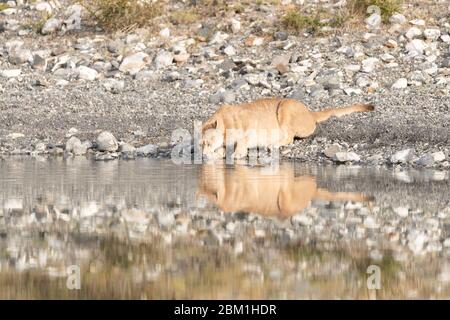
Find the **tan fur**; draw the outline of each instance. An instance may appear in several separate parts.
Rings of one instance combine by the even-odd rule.
[[[278,147],[292,143],[295,137],[304,138],[314,133],[318,123],[325,121],[333,116],[339,117],[356,112],[362,112],[374,110],[374,106],[367,104],[357,104],[344,108],[334,108],[316,112],[310,111],[300,102],[290,99],[267,98],[269,99],[260,99],[253,102],[234,106],[230,105],[223,105],[216,112],[202,127],[203,138],[201,142],[206,155],[212,154],[218,150],[227,146],[235,147],[234,158],[241,158],[246,156],[249,148],[262,147]],[[224,155],[223,149],[218,154]],[[266,142],[261,138],[266,136]]]
[[[318,188],[315,178],[311,176],[295,176],[292,166],[283,166],[273,174],[267,174],[262,171],[266,169],[258,167],[236,166],[232,171],[227,171],[226,167],[210,165],[203,165],[197,192],[198,197],[202,196],[225,212],[239,212],[256,213],[269,216],[288,217],[298,213],[305,209],[311,201],[319,199],[327,201],[345,201],[366,202],[374,199],[359,193],[350,193],[342,192],[334,193],[324,189]]]

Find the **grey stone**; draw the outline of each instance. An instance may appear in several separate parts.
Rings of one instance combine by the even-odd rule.
[[[352,162],[356,162],[360,161],[360,156],[353,152],[338,152],[334,154],[333,159],[334,161],[339,162],[348,162],[346,161]]]
[[[78,78],[83,80],[92,81],[96,79],[98,75],[98,72],[94,69],[84,66],[80,66],[77,68]]]
[[[89,146],[87,144],[83,144],[77,137],[72,136],[66,143],[66,147],[65,148],[67,152],[70,152],[74,154],[75,155],[82,155],[86,154],[87,150]]]
[[[324,152],[325,156],[329,158],[333,158],[335,155],[337,153],[341,151],[341,146],[338,144],[334,144],[326,148]]]
[[[410,148],[395,152],[390,158],[390,162],[393,163],[406,163],[410,161],[413,158],[414,154],[414,150]]]
[[[153,156],[157,154],[158,150],[158,146],[153,144],[149,144],[135,149],[136,153],[141,156]]]
[[[112,79],[107,79],[102,82],[103,85],[106,90],[113,93],[117,93],[122,92],[125,86],[125,82],[123,80],[119,80],[111,78]]]
[[[116,139],[113,134],[107,131],[103,131],[105,132],[100,133],[96,140],[97,148],[100,151],[104,151],[113,152],[117,150],[118,148],[118,143]]]
[[[173,55],[172,53],[165,50],[163,50],[159,52],[155,58],[154,63],[155,63],[155,67],[158,69],[164,68],[171,65],[173,62]]]
[[[120,65],[119,69],[121,72],[128,73],[132,75],[136,74],[141,70],[150,62],[150,58],[147,54],[142,52],[139,52],[125,57]]]
[[[41,33],[45,35],[49,34],[54,33],[60,29],[62,25],[62,21],[56,18],[50,18],[50,19],[46,21],[41,30]]]

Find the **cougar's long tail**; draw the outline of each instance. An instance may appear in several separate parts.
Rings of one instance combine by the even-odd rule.
[[[372,111],[375,109],[374,105],[370,104],[366,104],[359,103],[343,108],[332,108],[320,111],[314,112],[313,111],[313,115],[317,123],[319,123],[328,120],[331,116],[339,117],[356,112],[363,112]]]

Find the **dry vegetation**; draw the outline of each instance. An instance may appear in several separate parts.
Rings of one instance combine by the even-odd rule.
[[[282,24],[288,29],[298,31],[307,29],[308,30],[317,31],[322,27],[326,27],[326,26],[334,28],[343,26],[354,23],[355,21],[360,23],[367,14],[368,7],[374,5],[379,7],[384,20],[387,20],[393,13],[401,11],[401,5],[404,0],[348,0],[346,6],[336,11],[338,12],[330,12],[320,8],[312,13],[305,12],[299,7],[288,10],[286,14],[282,17]]]
[[[161,14],[161,7],[157,4],[152,3],[139,0],[82,0],[81,3],[91,14],[102,28],[109,30],[125,30],[137,27],[142,27],[151,23],[152,19]]]
[[[9,5],[5,3],[0,3],[0,11],[2,11],[9,8]]]
[[[281,6],[277,0],[255,1],[200,0],[187,5],[180,6],[173,10],[159,2],[153,3],[142,0],[81,0],[82,4],[87,8],[98,25],[107,30],[128,30],[138,27],[150,25],[156,17],[160,17],[162,21],[167,21],[175,25],[188,25],[210,17],[224,17],[235,14],[241,14],[253,6],[268,5],[277,5],[277,11],[281,13],[281,19],[283,26],[290,30],[298,31],[303,30],[311,30],[315,32],[325,27],[337,28],[354,23],[360,23],[367,14],[367,8],[373,4],[380,8],[383,19],[387,19],[395,12],[401,11],[402,0],[348,0],[345,7],[331,11],[320,6],[308,11],[308,6]]]

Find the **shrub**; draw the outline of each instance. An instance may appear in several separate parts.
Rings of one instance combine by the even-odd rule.
[[[360,15],[365,15],[368,7],[374,5],[380,8],[383,19],[386,20],[394,13],[400,11],[403,0],[347,0],[347,8],[349,12],[356,13]]]
[[[320,21],[318,17],[314,17],[306,15],[300,13],[295,10],[291,10],[286,13],[282,19],[282,22],[285,27],[298,31],[306,28],[310,28],[314,31],[324,25]]]
[[[101,27],[108,30],[131,29],[144,26],[150,23],[154,18],[160,14],[160,7],[156,4],[154,4],[147,0],[82,0],[82,4],[92,15]]]

